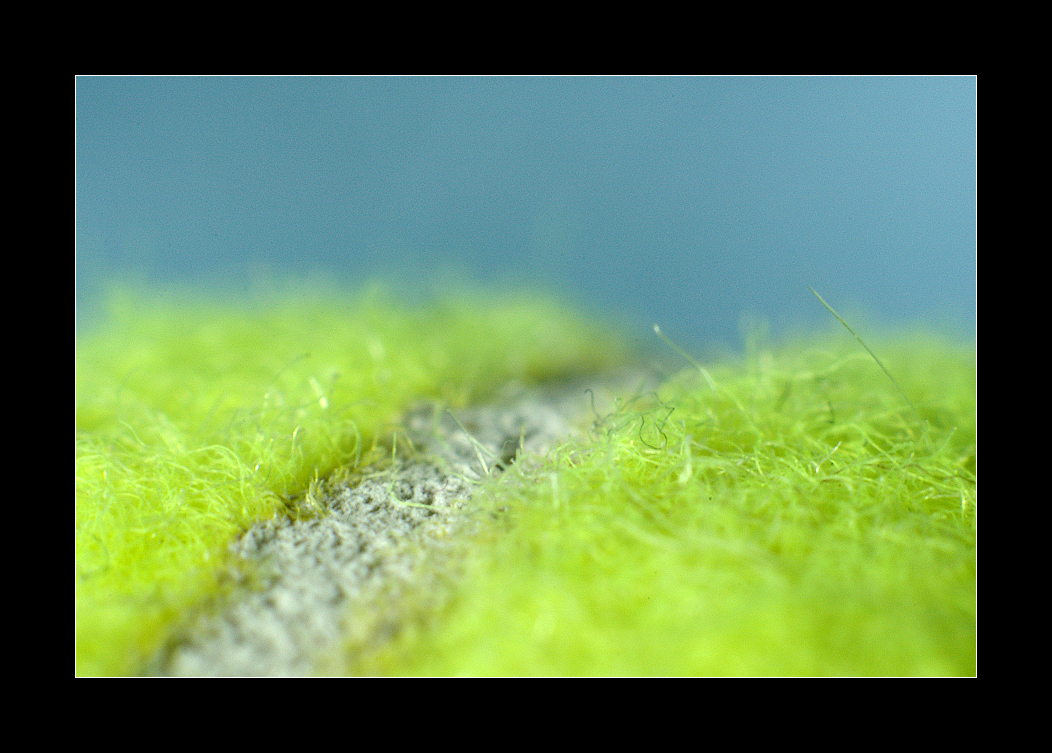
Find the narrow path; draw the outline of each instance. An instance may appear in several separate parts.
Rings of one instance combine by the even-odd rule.
[[[651,383],[644,374],[633,372],[589,381],[524,389],[510,386],[497,402],[452,413],[425,405],[408,412],[403,432],[415,450],[393,468],[364,475],[357,484],[335,488],[322,503],[322,514],[310,519],[274,519],[256,524],[232,545],[235,561],[246,563],[239,588],[219,606],[209,610],[188,625],[152,663],[147,674],[186,676],[297,676],[344,673],[348,655],[382,644],[396,634],[407,619],[440,606],[463,553],[463,542],[477,522],[470,502],[480,480],[528,457],[537,459],[588,425],[597,415],[610,411],[615,396],[635,394]]]

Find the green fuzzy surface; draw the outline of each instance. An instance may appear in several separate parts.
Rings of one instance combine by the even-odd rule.
[[[623,357],[622,341],[550,300],[465,293],[449,300],[414,308],[376,287],[351,298],[334,291],[288,291],[227,305],[214,298],[125,290],[112,295],[107,323],[78,339],[75,360],[76,441],[75,572],[77,674],[134,674],[184,611],[221,588],[227,544],[251,523],[297,506],[314,483],[338,469],[352,470],[378,460],[377,439],[385,439],[408,404],[426,397],[457,406],[480,401],[509,380],[540,381],[608,367]]]
[[[411,674],[524,675],[971,675],[975,673],[975,372],[970,357],[929,342],[885,343],[884,357],[927,423],[921,430],[874,362],[848,343],[757,354],[742,365],[710,368],[714,389],[694,371],[672,379],[654,395],[599,421],[587,439],[562,449],[542,475],[501,498],[513,511],[512,533],[477,551],[469,587],[436,628],[424,630],[372,670]]]
[[[517,465],[487,481],[474,499],[495,509],[495,523],[465,547],[463,567],[441,610],[406,624],[381,649],[354,653],[354,674],[415,675],[974,675],[976,627],[976,353],[921,335],[874,335],[859,329],[900,387],[842,329],[778,344],[752,337],[742,357],[668,372],[660,388],[621,398],[613,410],[592,413],[581,435],[536,463]],[[376,462],[403,409],[423,397],[454,406],[480,403],[508,381],[542,382],[612,369],[628,356],[623,339],[548,299],[471,296],[414,310],[374,289],[352,297],[285,295],[241,307],[179,297],[117,297],[108,325],[78,339],[76,358],[76,672],[80,675],[135,675],[186,610],[221,591],[228,543],[252,523],[295,508],[319,479]]]

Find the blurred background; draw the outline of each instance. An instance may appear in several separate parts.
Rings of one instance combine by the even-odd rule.
[[[248,290],[266,275],[333,280],[352,289],[379,278],[414,296],[456,278],[500,288],[531,288],[556,293],[650,335],[653,323],[683,344],[737,348],[742,315],[766,318],[775,330],[828,324],[829,315],[807,290],[810,284],[843,313],[853,312],[876,324],[925,326],[968,341],[976,336],[976,80],[972,77],[447,77],[433,78],[367,77],[81,77],[76,79],[76,297],[78,326],[94,319],[101,290],[109,280],[186,285],[226,295]]]

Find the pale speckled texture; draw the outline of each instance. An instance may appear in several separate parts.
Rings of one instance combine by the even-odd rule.
[[[410,615],[406,603],[414,612],[439,606],[446,582],[455,577],[458,547],[474,525],[470,499],[479,479],[527,456],[539,457],[588,423],[593,411],[609,408],[609,397],[641,389],[648,377],[634,372],[598,380],[526,389],[512,385],[492,405],[452,412],[430,405],[418,405],[405,416],[403,444],[413,447],[394,468],[365,475],[356,485],[337,489],[325,500],[323,514],[307,520],[275,519],[256,524],[232,545],[235,561],[245,563],[243,582],[230,596],[189,622],[147,669],[148,674],[188,676],[299,676],[345,672],[348,646],[370,647],[386,641]]]

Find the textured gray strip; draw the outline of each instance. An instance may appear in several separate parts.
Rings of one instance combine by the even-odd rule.
[[[293,520],[280,518],[259,523],[232,544],[235,560],[247,563],[234,594],[195,619],[148,668],[147,673],[183,676],[297,676],[344,672],[348,647],[380,645],[396,633],[413,612],[439,607],[475,520],[469,502],[478,480],[528,456],[539,458],[588,422],[594,410],[607,410],[612,395],[642,389],[646,377],[636,373],[603,380],[530,390],[511,390],[495,404],[452,413],[425,405],[407,414],[402,442],[415,450],[393,468],[365,475],[357,484],[333,490],[317,518]]]

